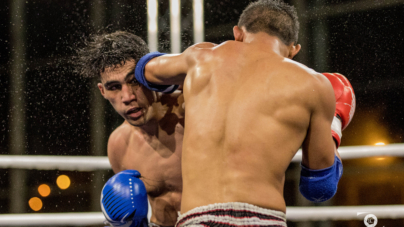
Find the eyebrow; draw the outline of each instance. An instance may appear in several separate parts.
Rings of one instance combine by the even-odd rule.
[[[120,82],[118,81],[109,81],[105,83],[104,86],[104,87],[108,87],[113,84],[118,83]]]
[[[134,77],[134,69],[133,69],[126,75],[124,80],[126,81],[130,79],[132,77]]]
[[[129,80],[133,75],[134,77],[134,68],[135,68],[134,66],[132,70],[131,68],[131,71],[125,76],[124,81],[125,81]],[[120,83],[120,82],[116,80],[111,80],[113,81],[108,81],[103,85],[106,87],[110,86],[111,84]]]

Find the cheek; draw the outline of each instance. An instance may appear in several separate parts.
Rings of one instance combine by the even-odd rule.
[[[119,103],[120,103],[117,97],[118,97],[117,95],[113,94],[106,94],[105,96],[105,100],[106,98],[114,108],[114,109],[118,111],[119,107]]]
[[[148,104],[146,96],[141,92],[140,91],[137,95],[137,103],[143,105],[141,104],[146,105]]]
[[[141,89],[137,89],[136,93],[137,95],[138,102],[142,103],[143,104],[151,105],[152,102],[153,104],[154,95],[153,97],[153,92],[143,87]]]
[[[115,108],[117,104],[117,102],[113,99],[108,99],[111,105]]]

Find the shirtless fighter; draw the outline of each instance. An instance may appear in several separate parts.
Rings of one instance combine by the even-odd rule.
[[[171,94],[162,94],[148,89],[138,83],[133,77],[135,65],[139,58],[149,52],[146,43],[138,37],[128,32],[114,32],[116,33],[94,36],[78,53],[78,57],[81,74],[89,76],[99,76],[100,80],[98,87],[102,95],[125,120],[110,136],[108,143],[108,157],[113,170],[117,175],[108,181],[103,190],[103,198],[101,202],[104,214],[113,226],[128,226],[132,224],[132,219],[138,220],[143,225],[147,225],[147,196],[150,202],[152,210],[151,226],[174,226],[177,220],[180,205],[182,189],[181,166],[181,155],[184,126],[183,96],[179,93]],[[142,185],[138,189],[139,194],[136,203],[132,204],[128,179],[141,181]],[[121,196],[116,201],[112,194],[105,194],[111,192]],[[119,209],[128,204],[124,203],[125,199],[129,199],[129,205],[123,210]],[[136,204],[137,213],[130,209]],[[166,92],[172,91],[170,87]]]
[[[285,213],[286,207],[283,195],[285,171],[301,145],[303,154],[300,188],[301,193],[311,201],[320,202],[330,199],[336,192],[338,182],[342,174],[342,164],[336,149],[340,141],[342,129],[348,125],[354,113],[355,101],[353,90],[346,78],[339,74],[319,74],[303,65],[291,60],[300,50],[300,45],[296,45],[299,27],[295,9],[279,0],[261,0],[251,4],[243,11],[238,24],[233,30],[236,41],[229,41],[219,45],[208,43],[196,44],[179,55],[167,55],[156,52],[145,55],[136,63],[135,76],[138,81],[151,90],[162,90],[161,86],[184,83],[184,94],[186,110],[186,126],[183,141],[182,166],[183,190],[181,205],[182,214],[177,222],[177,226],[286,226]]]

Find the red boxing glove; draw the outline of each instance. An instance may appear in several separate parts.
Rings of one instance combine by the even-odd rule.
[[[352,86],[346,77],[338,73],[323,73],[324,76],[328,78],[331,83],[333,87],[336,101],[336,109],[333,122],[331,127],[332,129],[332,135],[337,144],[338,148],[341,142],[342,131],[348,126],[352,119],[355,111],[356,105],[356,101],[354,92]]]

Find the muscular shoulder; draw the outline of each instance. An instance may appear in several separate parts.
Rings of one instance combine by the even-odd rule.
[[[332,87],[330,83],[326,77],[312,69],[300,63],[290,59],[286,58],[284,58],[283,63],[283,68],[287,70],[289,74],[290,73],[299,77],[306,80],[310,85],[311,86],[319,86],[320,88],[325,87],[331,88],[332,90]]]
[[[334,92],[332,86],[330,82],[326,77],[319,73],[313,72],[314,73],[310,73],[311,79],[312,77],[311,84],[312,91],[311,94],[311,101],[312,107],[318,110],[333,113],[335,108],[335,99]]]
[[[188,48],[184,53],[186,52],[188,57],[192,60],[197,61],[201,61],[214,59],[214,57],[221,57],[223,53],[224,54],[234,54],[234,52],[237,52],[242,48],[246,46],[241,42],[235,41],[226,41],[220,44],[217,44],[206,42],[196,44]]]
[[[319,73],[317,73],[312,76],[314,77],[316,82],[315,81],[314,85],[318,90],[318,98],[320,103],[326,108],[332,110],[332,112],[334,112],[335,106],[336,100],[335,102],[335,97],[333,88],[329,80],[323,75]]]
[[[117,128],[113,132],[110,136],[108,142],[108,156],[112,169],[116,172],[122,171],[121,166],[121,160],[124,156],[127,150],[128,145],[129,143],[129,139],[132,132],[131,125],[126,122],[125,122]]]
[[[297,80],[300,86],[308,96],[308,97],[313,105],[321,103],[328,102],[335,103],[333,90],[332,86],[330,82],[326,77],[310,68],[304,65],[289,59],[284,59],[284,67],[289,74],[293,75]]]
[[[206,42],[202,42],[204,43],[199,43],[192,46],[191,46],[184,51],[184,53],[186,56],[189,65],[190,64],[195,64],[201,61],[203,61],[210,58],[212,55],[214,49],[217,45],[217,44]]]

